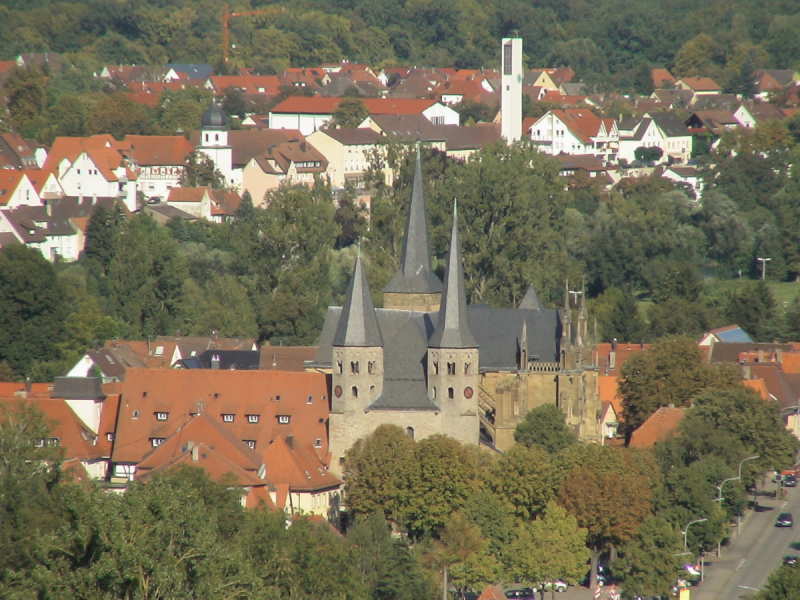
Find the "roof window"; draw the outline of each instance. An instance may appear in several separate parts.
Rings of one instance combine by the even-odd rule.
[[[165,438],[151,438],[151,441],[152,447],[157,447],[163,444],[165,440]]]
[[[162,356],[164,352],[164,346],[162,345],[160,345],[156,347],[154,355],[157,356]]]
[[[280,424],[289,424],[290,422],[290,416],[288,415],[278,415],[277,417],[279,425]]]
[[[257,424],[259,421],[260,416],[255,414],[251,414],[247,415],[247,422],[253,424]]]
[[[235,421],[234,420],[235,415],[230,413],[224,413],[226,414],[222,414],[222,418],[223,422],[227,423],[231,423]]]
[[[155,415],[157,420],[160,421],[167,421],[168,419],[168,412],[156,412]]]

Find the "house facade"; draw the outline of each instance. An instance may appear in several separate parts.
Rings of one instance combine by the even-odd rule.
[[[620,135],[615,119],[599,118],[587,109],[562,109],[550,111],[530,126],[529,132],[532,143],[539,148],[540,152],[551,155],[566,154],[590,154],[602,157],[607,160],[614,160],[617,156]]]

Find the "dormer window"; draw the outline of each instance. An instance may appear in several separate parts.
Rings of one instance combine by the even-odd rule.
[[[307,399],[307,404],[312,404],[313,402],[313,395],[309,395]]]
[[[134,410],[132,414],[132,418],[134,419],[138,419],[139,415],[139,411],[138,410]]]
[[[157,420],[160,421],[167,421],[168,419],[168,412],[156,412],[155,415]]]
[[[277,417],[279,425],[280,424],[289,424],[290,422],[290,416],[288,415],[278,415]]]
[[[164,346],[162,345],[160,345],[155,348],[154,356],[162,356],[164,352]]]
[[[234,421],[234,416],[236,415],[229,413],[224,413],[223,415],[222,413],[222,418],[223,422],[228,423],[233,423]]]
[[[157,447],[163,444],[165,440],[165,438],[151,438],[151,441],[152,447]]]
[[[243,440],[243,443],[249,447],[251,449],[255,449],[256,445],[256,440]]]
[[[259,421],[259,415],[253,414],[249,414],[251,415],[247,415],[247,422],[251,424],[257,424]]]

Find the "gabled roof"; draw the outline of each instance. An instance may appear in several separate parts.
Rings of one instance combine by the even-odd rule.
[[[615,375],[597,375],[599,398],[602,403],[609,403],[613,408],[618,418],[621,419],[623,412],[622,399],[619,394],[619,378]]]
[[[782,409],[795,409],[800,401],[800,391],[794,378],[784,373],[779,363],[745,363],[740,366],[745,375],[745,379],[759,379],[763,381],[771,397],[775,399]]]
[[[169,63],[164,66],[178,73],[185,74],[190,79],[206,79],[214,73],[214,69],[211,65],[202,63],[195,64],[187,63]]]
[[[628,358],[632,355],[637,353],[646,351],[650,348],[650,344],[630,343],[617,343],[615,348],[613,343],[599,343],[597,347],[599,371],[601,375],[612,375],[615,377],[619,375],[622,367]]]
[[[91,400],[103,398],[105,395],[102,388],[102,379],[98,377],[56,377],[51,394],[53,398]]]
[[[266,478],[272,485],[288,484],[290,491],[305,491],[310,492],[341,487],[342,482],[331,473],[327,469],[320,461],[315,452],[302,445],[296,437],[289,435],[279,435],[265,450],[263,460],[266,467]]]
[[[675,83],[676,79],[670,74],[668,70],[659,68],[654,68],[656,69],[651,69],[651,76],[654,88],[658,89],[662,88],[665,83],[670,85]]]
[[[339,128],[335,129],[326,129],[320,130],[326,135],[342,144],[347,146],[352,145],[368,145],[375,144],[381,137],[380,133],[370,128]]]
[[[182,187],[175,187],[170,190],[167,200],[170,203],[178,202],[183,203],[201,203],[207,196],[210,197],[211,192],[211,188],[207,186],[190,188]]]
[[[427,99],[368,98],[361,99],[370,115],[419,114],[436,104],[437,100]],[[302,114],[317,114],[324,115],[333,114],[343,98],[294,96],[286,99],[271,109],[271,113]]]
[[[234,76],[212,75],[207,78],[216,92],[220,93],[231,87],[242,91],[246,93],[261,93],[273,95],[278,93],[281,82],[278,76],[270,75],[238,75]]]
[[[0,168],[21,168],[26,167],[30,168],[36,166],[34,154],[36,149],[41,146],[37,143],[23,139],[19,134],[12,132],[8,133],[0,134]]]
[[[216,419],[222,419],[222,415],[232,415],[232,422],[223,422],[221,426],[240,441],[254,441],[256,452],[260,452],[280,434],[292,434],[303,445],[319,443],[321,456],[327,461],[328,382],[326,375],[319,373],[272,371],[237,371],[194,369],[128,369],[122,389],[122,396],[113,457],[114,462],[137,463],[152,450],[152,438],[167,438],[197,414],[205,414]],[[167,420],[158,420],[157,413],[167,413]],[[279,422],[278,416],[286,417]]]
[[[273,346],[267,345],[260,348],[260,369],[265,370],[305,371],[305,361],[313,361],[317,348],[312,346],[295,347],[287,346]]]
[[[691,134],[681,118],[673,112],[654,112],[649,116],[665,137],[677,137],[690,136]]]
[[[663,441],[673,435],[677,434],[677,428],[687,409],[678,407],[661,407],[654,413],[637,429],[633,432],[629,446],[632,448],[648,448],[653,446],[657,442]]]
[[[139,166],[185,166],[188,156],[195,150],[192,144],[183,136],[149,136],[127,135],[124,141],[130,145],[130,150],[124,154]]]
[[[603,135],[609,135],[613,132],[617,132],[616,122],[612,119],[598,117],[588,109],[559,109],[550,111],[550,114],[557,118],[565,124],[575,136],[582,140],[586,144],[591,144],[593,138]]]
[[[123,156],[117,149],[121,143],[115,141],[113,137],[107,134],[103,134],[86,138],[66,137],[60,137],[56,138],[43,166],[45,170],[57,171],[63,160],[67,160],[70,164],[74,163],[79,156],[85,152],[107,181],[117,181],[119,177],[113,172],[123,165]]]
[[[534,286],[530,285],[527,290],[525,295],[520,303],[518,309],[537,310],[545,309],[539,298]]]
[[[721,91],[721,86],[711,79],[706,77],[684,77],[677,82],[678,84],[682,84],[693,91],[697,92],[700,91]]]
[[[10,169],[0,169],[0,206],[6,206],[10,202],[18,188],[22,183],[25,176],[21,171]]]
[[[57,179],[52,171],[41,169],[24,169],[20,172],[27,176],[37,193],[41,196],[44,192],[44,188],[50,178],[53,177],[55,182],[58,183]],[[59,183],[58,185],[59,189],[63,193]]]
[[[234,167],[245,167],[254,157],[262,155],[271,146],[286,142],[301,142],[306,139],[298,130],[288,129],[279,130],[275,129],[251,128],[240,130],[228,131],[228,144],[232,149]],[[190,142],[196,147],[201,146],[200,131],[194,131],[190,136]]]

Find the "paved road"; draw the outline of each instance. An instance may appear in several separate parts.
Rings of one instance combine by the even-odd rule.
[[[775,519],[780,512],[791,512],[797,520],[800,516],[800,489],[789,489],[787,498],[779,500],[768,500],[762,497],[758,499],[762,510],[750,514],[743,526],[741,535],[733,543],[729,551],[720,558],[710,557],[706,563],[705,580],[700,586],[692,589],[691,600],[736,600],[742,597],[746,598],[752,595],[765,584],[770,573],[781,564],[782,557],[788,554],[800,555],[800,523],[792,529],[774,527]]]

